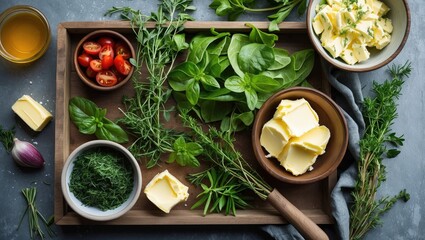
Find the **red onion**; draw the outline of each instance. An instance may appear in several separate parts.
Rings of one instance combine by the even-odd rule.
[[[25,167],[35,168],[39,168],[43,167],[45,162],[44,159],[41,154],[34,145],[28,142],[24,141],[20,141],[19,139],[15,138],[14,139],[14,146],[11,152],[13,158],[18,165]]]

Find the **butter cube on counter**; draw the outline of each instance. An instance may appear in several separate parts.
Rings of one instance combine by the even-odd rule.
[[[149,182],[145,188],[144,192],[149,200],[153,203],[160,209],[166,213],[169,213],[172,208],[179,203],[187,200],[189,196],[188,187],[183,184],[167,170],[166,170],[156,175],[150,182]]]
[[[52,114],[48,111],[40,104],[31,97],[27,95],[24,95],[16,101],[12,107],[12,109],[31,129],[35,131],[41,131],[49,122],[52,118]]]

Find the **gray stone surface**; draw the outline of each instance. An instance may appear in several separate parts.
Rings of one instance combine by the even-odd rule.
[[[37,186],[38,192],[37,203],[42,213],[49,217],[53,212],[54,150],[54,120],[38,135],[32,136],[16,122],[19,121],[10,108],[16,99],[25,94],[29,94],[44,105],[53,114],[55,109],[56,48],[56,26],[62,21],[93,21],[112,20],[102,14],[112,6],[130,6],[148,13],[156,9],[156,1],[117,0],[113,1],[101,0],[92,1],[82,0],[0,0],[0,12],[13,5],[24,4],[32,5],[42,11],[50,22],[52,30],[52,42],[46,54],[36,62],[26,65],[14,65],[0,58],[0,124],[7,128],[17,124],[17,137],[35,144],[46,159],[46,167],[40,171],[28,171],[16,166],[9,155],[4,150],[0,150],[0,239],[30,239],[26,219],[18,231],[17,227],[21,216],[25,210],[25,203],[20,191],[24,187]],[[425,213],[423,201],[425,200],[425,179],[424,174],[425,166],[423,145],[425,108],[424,102],[425,50],[424,41],[425,33],[422,29],[425,19],[424,3],[420,0],[409,0],[412,22],[410,35],[406,46],[393,63],[401,64],[408,60],[412,62],[413,70],[403,89],[403,94],[399,101],[399,117],[392,128],[397,132],[404,134],[406,141],[398,158],[385,161],[388,173],[386,182],[381,185],[378,195],[394,195],[404,188],[412,195],[408,203],[397,203],[383,218],[383,225],[370,232],[365,239],[425,239],[425,223],[421,216]],[[268,236],[256,226],[213,226],[209,227],[195,226],[178,227],[174,226],[128,226],[106,227],[86,226],[88,227],[55,227],[56,239],[216,239],[264,239]],[[208,8],[209,0],[199,0],[194,3],[199,9],[192,15],[198,20],[226,20],[216,16],[212,10]],[[375,71],[361,74],[366,94],[372,80],[383,81],[387,76],[385,67]],[[241,20],[260,20],[265,16],[255,15],[244,16]],[[290,20],[303,21],[305,17],[291,16]]]

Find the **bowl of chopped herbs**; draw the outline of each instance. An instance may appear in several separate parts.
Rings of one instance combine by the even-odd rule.
[[[126,148],[119,144],[108,140],[94,140],[85,143],[76,148],[69,156],[62,170],[61,181],[62,190],[65,200],[72,209],[81,216],[94,221],[108,221],[120,217],[132,208],[138,199],[141,191],[142,183],[142,178],[140,168],[137,161],[134,157]]]

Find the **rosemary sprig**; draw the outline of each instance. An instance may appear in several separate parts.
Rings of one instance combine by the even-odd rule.
[[[366,232],[380,224],[380,216],[389,210],[397,200],[402,200],[407,201],[410,197],[406,190],[402,190],[398,195],[391,197],[384,197],[379,199],[375,199],[377,191],[381,184],[386,178],[386,173],[385,166],[382,164],[383,156],[394,157],[398,155],[399,151],[395,148],[387,149],[388,143],[395,147],[402,145],[404,140],[402,136],[398,136],[390,129],[394,121],[397,117],[397,107],[396,100],[400,97],[402,86],[404,82],[403,78],[409,76],[411,69],[410,63],[408,62],[401,66],[393,66],[390,70],[392,81],[387,80],[381,84],[374,82],[373,89],[376,95],[372,98],[365,98],[363,105],[363,113],[366,126],[364,135],[360,141],[360,159],[358,163],[358,179],[352,194],[354,198],[354,202],[351,208],[350,217],[350,239],[361,239]]]
[[[3,145],[6,151],[9,153],[12,151],[14,144],[14,140],[15,130],[13,126],[13,128],[8,130],[4,129],[3,128],[1,124],[0,127],[0,141]]]
[[[262,199],[265,200],[272,190],[272,187],[265,182],[261,177],[245,160],[241,154],[235,148],[234,143],[233,145],[234,140],[228,133],[219,131],[211,126],[208,132],[204,132],[201,126],[195,119],[183,111],[180,115],[183,121],[183,124],[190,129],[196,142],[197,142],[204,148],[204,156],[223,172],[225,172],[234,178],[237,179],[238,183],[243,185],[254,192],[258,196]]]
[[[45,239],[45,235],[39,223],[39,218],[44,223],[47,233],[51,238],[54,234],[53,230],[49,227],[53,224],[54,219],[52,215],[47,221],[46,219],[38,210],[36,206],[35,202],[37,191],[35,187],[27,188],[22,189],[22,193],[27,201],[28,205],[22,217],[18,226],[18,231],[21,224],[26,213],[28,212],[29,227],[30,231],[30,236],[32,240],[38,235],[41,239]]]
[[[187,21],[193,19],[184,11],[193,9],[190,5],[192,0],[163,0],[159,6],[157,13],[153,13],[149,16],[143,15],[140,11],[132,9],[128,7],[115,7],[109,10],[105,15],[111,15],[115,13],[120,13],[123,19],[129,20],[138,42],[136,58],[132,60],[132,64],[137,68],[133,77],[133,84],[135,91],[134,97],[124,99],[125,110],[122,110],[124,117],[118,121],[126,126],[126,127],[136,139],[128,149],[138,158],[144,157],[149,160],[147,164],[148,169],[154,166],[159,162],[162,153],[173,151],[172,146],[173,142],[178,138],[179,134],[173,130],[165,128],[161,120],[163,116],[166,120],[171,109],[166,109],[165,105],[171,94],[171,90],[164,85],[166,79],[176,60],[178,53],[182,50],[188,47],[183,34],[179,33],[183,30],[183,24]],[[147,82],[140,81],[143,66],[146,66],[148,73]],[[150,29],[146,26],[148,22],[154,22],[156,26]]]

